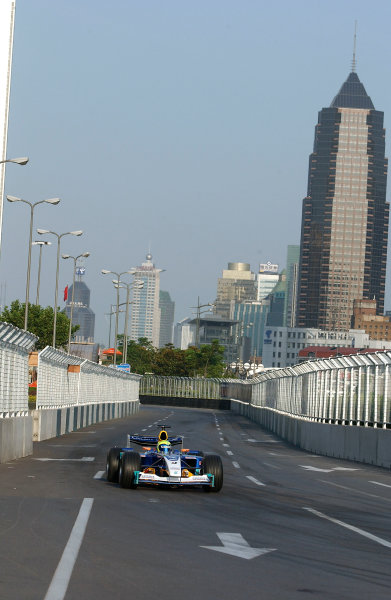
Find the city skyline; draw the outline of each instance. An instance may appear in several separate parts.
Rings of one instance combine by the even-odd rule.
[[[214,301],[216,278],[228,261],[250,262],[252,270],[267,259],[284,266],[287,246],[299,243],[301,203],[307,175],[308,155],[312,142],[315,111],[332,101],[332,94],[346,77],[352,55],[354,20],[358,21],[357,68],[378,109],[384,110],[386,129],[391,85],[384,73],[390,54],[386,24],[391,14],[389,3],[379,1],[375,12],[364,2],[329,2],[326,11],[322,3],[303,1],[276,7],[262,3],[217,2],[210,6],[152,2],[148,7],[135,2],[119,2],[113,13],[102,2],[58,2],[16,0],[16,10],[8,147],[8,156],[31,156],[26,168],[8,166],[5,193],[35,201],[47,197],[61,196],[61,205],[50,214],[43,209],[36,215],[34,227],[84,229],[82,249],[77,239],[65,240],[62,250],[72,255],[87,247],[93,253],[87,266],[96,320],[96,340],[105,342],[109,325],[104,317],[112,299],[99,271],[108,264],[120,272],[140,262],[150,241],[151,251],[166,268],[164,284],[176,304],[176,321],[187,316],[199,295],[201,302]],[[0,281],[7,284],[6,301],[24,297],[28,224],[23,205],[4,206],[3,254],[0,266]],[[53,247],[44,252],[41,286],[42,305],[53,304],[55,261]],[[60,290],[71,280],[70,265],[60,265]],[[37,253],[33,248],[32,290],[36,281]],[[387,278],[386,309],[389,305],[389,283]]]

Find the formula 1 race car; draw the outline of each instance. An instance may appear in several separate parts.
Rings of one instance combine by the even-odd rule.
[[[206,455],[202,452],[183,448],[183,436],[169,437],[165,426],[156,437],[133,435],[127,435],[127,446],[122,448],[116,447],[110,449],[107,455],[106,472],[108,482],[119,483],[121,487],[134,489],[141,485],[200,486],[207,492],[219,492],[223,484],[223,468],[220,456],[212,454]],[[143,453],[135,452],[132,445],[138,445],[143,447]],[[173,447],[181,445],[180,450]]]

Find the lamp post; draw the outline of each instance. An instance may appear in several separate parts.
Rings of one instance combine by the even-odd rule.
[[[68,354],[70,354],[71,333],[73,316],[74,298],[75,281],[76,267],[77,260],[82,257],[86,258],[90,256],[90,252],[85,252],[75,257],[67,254],[63,254],[61,258],[66,259],[72,258],[74,260],[73,275],[72,293],[71,304],[70,321],[69,325],[68,344]]]
[[[116,364],[117,343],[118,331],[118,327],[119,305],[119,286],[116,291],[116,314],[115,325],[114,356],[113,361],[114,367]],[[105,275],[110,273],[117,276],[117,280],[120,281],[121,275],[134,273],[133,269],[129,270],[119,273],[111,271],[112,270],[102,269],[101,273]]]
[[[55,296],[54,311],[53,334],[53,341],[52,345],[54,349],[56,346],[56,329],[57,313],[58,291],[58,280],[59,268],[60,248],[60,244],[61,238],[67,235],[81,236],[83,232],[82,230],[78,230],[69,232],[65,232],[61,234],[59,234],[53,231],[41,229],[37,229],[37,233],[41,235],[46,234],[54,234],[57,238],[57,254],[56,273]]]
[[[33,244],[31,245],[39,245],[40,248],[39,253],[38,273],[37,284],[36,301],[36,305],[40,304],[39,303],[39,296],[40,280],[41,268],[42,254],[42,250],[43,246],[51,245],[51,242],[47,241],[35,241],[31,243]]]
[[[131,303],[129,299],[130,297],[130,289],[134,287],[137,289],[142,289],[144,286],[144,281],[137,280],[132,283],[127,283],[117,280],[113,280],[114,288],[122,288],[126,287],[127,293],[125,305],[126,305],[125,314],[124,338],[123,343],[123,351],[124,351],[123,355],[126,361],[127,354],[128,334],[129,303]]]
[[[9,163],[15,163],[21,165],[25,165],[28,163],[29,159],[28,157],[24,157],[20,158],[7,159],[0,161],[0,164]]]
[[[33,224],[34,210],[37,205],[45,203],[56,205],[60,202],[60,199],[58,198],[47,199],[32,203],[24,199],[8,195],[6,195],[8,202],[22,202],[30,206],[30,226],[29,237],[28,254],[27,271],[26,284],[25,307],[25,312],[24,329],[27,330],[28,319],[29,301],[30,280],[31,266],[31,258],[32,236]]]

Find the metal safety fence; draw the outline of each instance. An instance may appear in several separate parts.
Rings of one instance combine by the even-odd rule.
[[[0,326],[0,418],[20,416],[28,415],[28,356],[37,339],[35,335],[1,321]]]
[[[141,376],[124,372],[89,361],[50,347],[47,347],[38,354],[38,378],[36,402],[36,409],[51,408],[59,408],[72,406],[80,404],[92,404],[110,402],[120,402],[139,401],[139,385]]]
[[[377,352],[310,361],[288,368],[266,370],[255,378],[246,380],[167,377],[148,375],[143,377],[140,387],[140,394],[162,396],[214,399],[225,398],[235,399],[261,408],[265,408],[309,420],[326,423],[369,426],[386,428],[391,427],[391,352]]]

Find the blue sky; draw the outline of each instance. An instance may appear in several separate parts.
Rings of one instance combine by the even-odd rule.
[[[301,200],[306,195],[308,161],[319,109],[329,105],[351,69],[354,21],[358,20],[357,71],[377,109],[384,111],[386,129],[391,119],[391,95],[389,25],[391,18],[391,3],[387,0],[369,2],[342,0],[286,0],[272,3],[261,0],[153,1],[118,0],[114,3],[101,0],[17,0],[7,156],[29,155],[31,161],[26,167],[8,166],[5,193],[35,201],[57,196],[62,199],[59,206],[38,206],[34,226],[56,231],[85,230],[81,238],[63,237],[61,252],[76,255],[88,250],[85,281],[91,290],[91,305],[96,314],[96,340],[108,342],[107,312],[115,297],[110,278],[99,273],[104,268],[120,272],[142,263],[150,246],[155,264],[162,269],[161,288],[168,291],[176,304],[176,321],[189,315],[199,296],[203,303],[215,300],[217,279],[229,261],[249,262],[253,270],[267,259],[284,266],[287,245],[300,242]],[[6,284],[6,303],[18,298],[24,301],[27,259],[28,213],[26,205],[5,203],[0,281]],[[55,245],[44,249],[41,304],[53,305],[55,278]],[[72,261],[61,261],[60,291],[72,280]],[[34,247],[31,280],[31,298],[35,298],[38,252]],[[391,308],[390,275],[387,281],[386,308]]]

